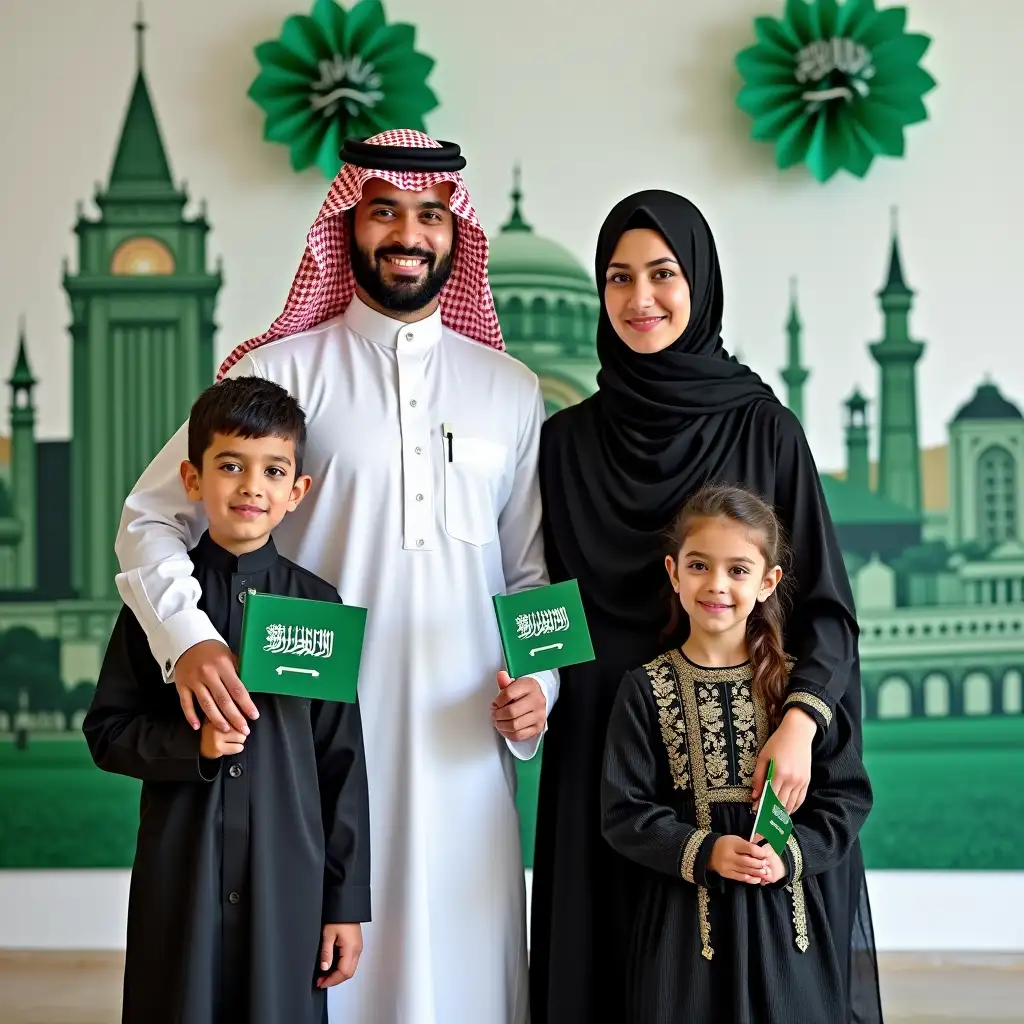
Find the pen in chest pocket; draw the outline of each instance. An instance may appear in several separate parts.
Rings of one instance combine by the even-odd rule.
[[[447,443],[447,450],[448,462],[453,462],[453,426],[449,423],[445,423],[442,427],[443,436]]]

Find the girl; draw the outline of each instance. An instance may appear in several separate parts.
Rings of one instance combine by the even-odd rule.
[[[695,1020],[738,1024],[834,1024],[851,1019],[843,973],[817,877],[840,863],[850,850],[872,804],[871,792],[849,717],[840,703],[830,729],[815,738],[809,789],[781,859],[769,846],[751,842],[753,777],[758,755],[783,713],[790,662],[782,647],[784,545],[776,515],[760,498],[738,487],[706,486],[687,502],[670,531],[671,553],[664,561],[674,592],[672,629],[682,608],[690,624],[684,645],[625,675],[613,707],[606,744],[602,784],[603,833],[613,849],[643,867],[631,937],[625,954],[626,1018],[631,1024],[681,1024]]]

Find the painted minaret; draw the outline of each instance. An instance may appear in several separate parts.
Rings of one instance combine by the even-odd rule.
[[[866,398],[856,388],[844,404],[847,411],[846,432],[847,466],[847,482],[862,492],[870,492],[869,463],[869,436],[866,412],[868,403]]]
[[[73,525],[72,552],[74,589],[83,598],[115,598],[116,560],[113,545],[124,499],[149,462],[185,419],[198,392],[213,381],[214,308],[222,279],[207,266],[206,243],[209,228],[204,212],[186,217],[187,193],[175,185],[147,85],[143,56],[144,23],[137,24],[136,77],[107,187],[94,196],[100,215],[94,219],[80,212],[75,228],[78,240],[78,271],[63,278],[71,307],[73,436],[71,459]]]
[[[870,351],[880,370],[879,459],[878,491],[881,495],[919,514],[922,507],[922,493],[918,430],[916,382],[916,365],[925,348],[924,343],[910,338],[909,321],[913,292],[905,283],[902,267],[894,213],[893,230],[888,278],[878,297],[884,317],[883,339],[870,345]]]
[[[35,434],[36,410],[33,390],[37,383],[28,362],[24,321],[20,327],[18,352],[12,374],[7,382],[10,389],[10,423],[11,437],[10,472],[11,514],[21,525],[21,534],[14,556],[13,588],[19,590],[33,590],[37,584],[37,460]]]
[[[806,428],[804,401],[804,388],[810,373],[809,369],[802,365],[801,339],[802,327],[797,308],[797,285],[795,277],[791,281],[790,309],[786,329],[788,340],[788,361],[786,366],[780,371],[780,375],[787,388],[787,406],[797,417]]]

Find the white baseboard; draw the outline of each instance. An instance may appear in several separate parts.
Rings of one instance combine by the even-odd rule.
[[[868,873],[877,948],[885,952],[969,952],[990,953],[1024,952],[1024,872],[939,872],[880,871]],[[0,871],[0,949],[99,950],[123,950],[129,879],[129,871]],[[532,878],[527,872],[528,892]]]

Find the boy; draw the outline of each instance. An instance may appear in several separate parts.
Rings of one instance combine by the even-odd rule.
[[[138,840],[130,891],[122,1024],[322,1024],[326,989],[353,976],[361,949],[360,923],[370,919],[368,801],[359,706],[270,695],[254,697],[260,713],[249,734],[217,731],[208,721],[195,733],[182,716],[175,687],[165,682],[137,619],[124,607],[114,628],[84,730],[94,761],[100,768],[143,780]],[[255,376],[225,380],[204,391],[191,410],[187,461],[181,464],[181,479],[191,500],[203,503],[209,527],[190,554],[202,607],[237,655],[246,590],[340,602],[336,589],[278,554],[270,533],[303,498],[312,482],[301,467],[306,430],[304,413],[284,388]]]

